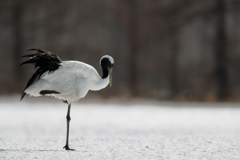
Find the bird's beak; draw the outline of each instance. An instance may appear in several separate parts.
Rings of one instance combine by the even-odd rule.
[[[109,71],[109,75],[110,87],[112,86],[112,68],[110,68]]]

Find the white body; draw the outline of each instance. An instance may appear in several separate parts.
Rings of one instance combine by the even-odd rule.
[[[52,96],[56,98],[66,100],[70,103],[74,102],[82,98],[87,94],[89,90],[99,90],[105,88],[109,83],[109,77],[102,79],[98,73],[95,68],[85,63],[77,61],[62,61],[62,63],[60,67],[52,73],[48,73],[48,71],[43,74],[40,79],[35,82],[24,91],[31,96],[41,96],[40,91],[45,90],[53,90],[61,93],[59,94],[50,94],[47,96]]]

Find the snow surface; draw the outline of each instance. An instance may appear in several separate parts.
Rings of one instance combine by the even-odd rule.
[[[57,160],[65,159],[78,160],[136,160],[156,160],[171,159],[175,160],[188,159],[207,159],[240,160],[240,109],[238,105],[226,104],[190,104],[135,102],[129,103],[119,103],[100,101],[92,102],[76,103],[72,105],[71,113],[70,134],[70,148],[74,148],[76,151],[68,151],[64,150],[66,131],[66,121],[67,105],[56,101],[51,101],[37,102],[26,99],[22,102],[2,98],[0,101],[0,160],[11,159],[17,160],[20,159],[28,160],[37,159],[46,160],[50,159]]]

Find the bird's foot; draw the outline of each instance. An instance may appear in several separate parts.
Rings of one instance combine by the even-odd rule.
[[[63,148],[63,149],[68,150],[70,150],[75,151],[75,149],[70,149],[68,145],[65,145]]]
[[[69,101],[65,100],[62,99],[63,102],[67,104],[69,103],[67,102]]]

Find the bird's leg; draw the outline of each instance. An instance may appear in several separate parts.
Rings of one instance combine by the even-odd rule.
[[[62,148],[65,148],[67,150],[73,150],[75,149],[70,149],[68,144],[69,136],[69,126],[71,118],[70,115],[71,104],[69,104],[68,106],[67,117],[66,115],[67,123],[67,132],[66,141],[66,145]]]

